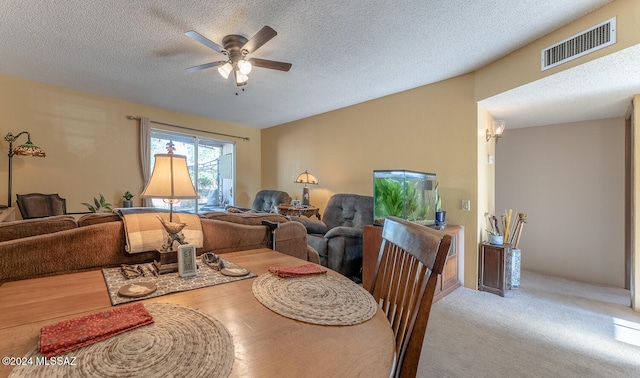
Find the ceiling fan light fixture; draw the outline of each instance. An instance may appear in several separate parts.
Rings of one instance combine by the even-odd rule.
[[[242,59],[237,62],[239,71],[244,75],[248,75],[251,71],[252,69],[252,65],[248,60]]]
[[[221,76],[227,80],[230,74],[233,69],[232,65],[228,62],[226,62],[226,63],[218,68],[218,71]]]
[[[219,74],[225,79],[227,79],[233,70],[237,86],[242,86],[248,83],[248,75],[252,70],[253,66],[287,72],[291,68],[291,64],[287,63],[263,59],[251,58],[247,58],[247,54],[252,54],[271,39],[277,35],[277,32],[269,26],[265,26],[250,38],[241,35],[233,34],[226,35],[222,40],[222,46],[214,42],[193,30],[186,32],[185,35],[211,49],[226,56],[226,60],[211,62],[187,68],[187,72],[193,72],[215,67],[217,67]]]
[[[235,70],[236,83],[238,87],[246,84],[248,80],[248,75],[244,74],[238,69],[239,70]]]

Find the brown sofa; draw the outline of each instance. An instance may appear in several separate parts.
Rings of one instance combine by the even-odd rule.
[[[74,217],[67,215],[0,223],[0,282],[9,281],[116,266],[123,264],[133,264],[153,261],[155,255],[153,251],[131,254],[125,252],[125,236],[123,223],[116,214],[86,214],[76,221]],[[272,214],[257,215],[217,213],[208,213],[201,216],[203,235],[203,247],[198,249],[198,254],[209,252],[220,253],[270,247],[270,234],[267,228],[261,224],[263,219],[281,223],[275,234],[276,240],[276,250],[308,261],[319,262],[318,253],[312,248],[308,247],[305,227],[296,222],[289,222],[286,218]]]

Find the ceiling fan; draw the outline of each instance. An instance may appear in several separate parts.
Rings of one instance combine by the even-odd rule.
[[[248,80],[248,75],[251,71],[253,66],[284,71],[288,71],[292,65],[288,63],[255,58],[248,59],[247,56],[255,51],[278,34],[277,32],[269,26],[265,26],[249,39],[243,36],[233,34],[225,36],[222,41],[223,46],[219,45],[195,31],[187,31],[185,35],[220,53],[226,55],[229,59],[199,65],[185,69],[189,72],[193,72],[209,68],[218,67],[218,71],[223,78],[227,79],[233,70],[237,86],[242,86],[246,84]]]

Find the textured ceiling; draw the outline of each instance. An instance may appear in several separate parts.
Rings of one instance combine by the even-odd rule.
[[[92,93],[258,128],[270,127],[471,72],[610,2],[606,0],[418,0],[396,1],[368,0],[277,1],[145,0],[71,0],[63,1],[3,0],[0,6],[0,73]],[[548,101],[567,98],[579,89],[581,104],[562,102],[564,113],[576,106],[589,109],[591,119],[622,115],[607,108],[600,112],[589,102],[607,94],[612,101],[627,97],[629,89],[639,93],[640,86],[614,80],[621,88],[612,87],[611,67],[600,73],[601,79],[609,79],[606,86],[587,70],[604,69],[595,62],[486,100],[484,104],[491,113],[515,126],[539,125],[540,109],[546,109],[550,124],[555,122]],[[219,44],[226,34],[254,35],[264,24],[273,27],[279,34],[250,56],[293,63],[292,70],[285,72],[255,68],[244,91],[238,91],[232,80],[224,80],[212,69],[189,73],[184,68],[223,59],[222,55],[186,37],[185,31],[195,30]],[[587,75],[594,80],[569,88],[564,81]],[[638,67],[637,51],[619,53]],[[531,99],[527,104],[518,99]],[[562,121],[573,121],[565,116]]]
[[[494,117],[507,120],[508,128],[515,128],[548,125],[581,121],[619,117],[624,116],[630,107],[632,97],[636,94],[640,94],[640,44],[631,47],[534,82],[497,95],[479,102],[482,106],[489,110]]]

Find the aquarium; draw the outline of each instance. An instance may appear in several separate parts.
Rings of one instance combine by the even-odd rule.
[[[383,225],[386,216],[394,216],[424,225],[434,224],[436,174],[404,170],[374,170],[374,224]]]

